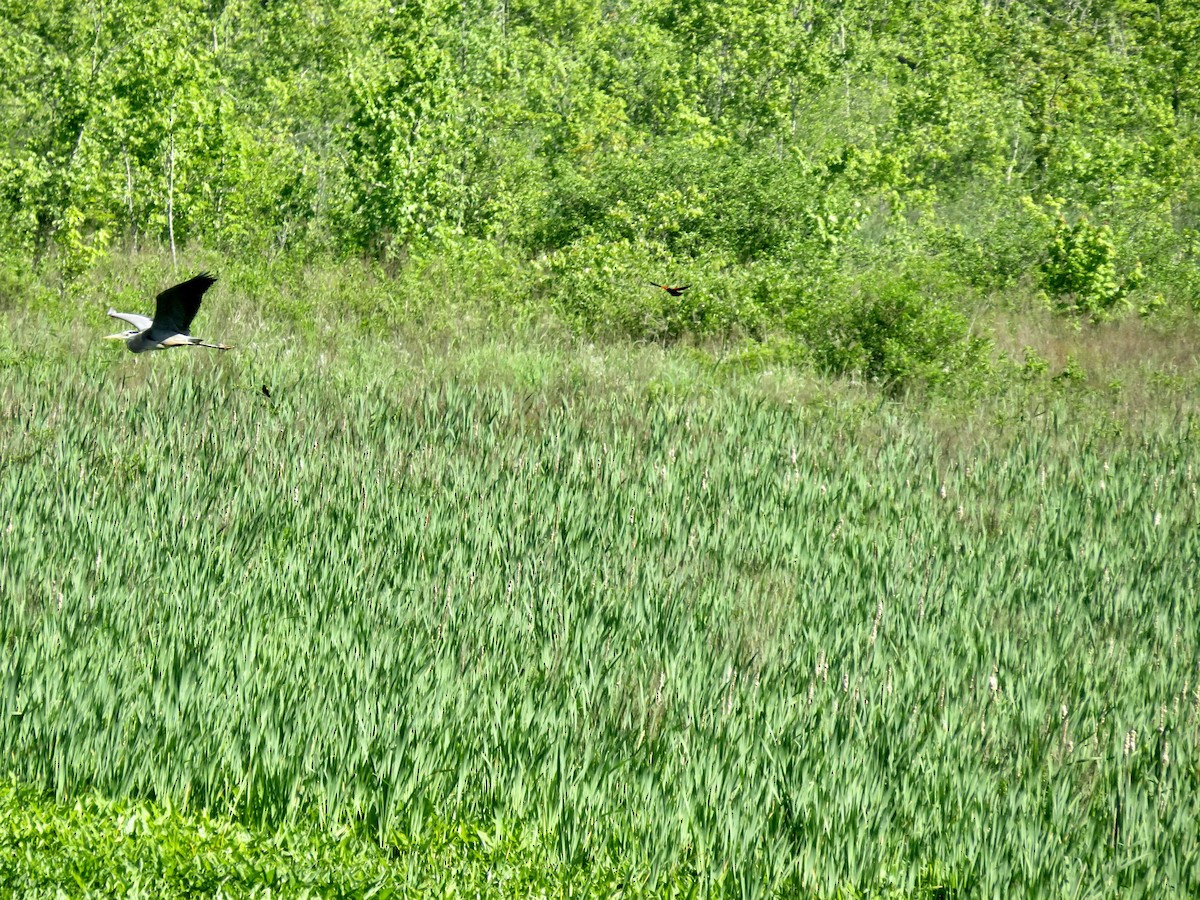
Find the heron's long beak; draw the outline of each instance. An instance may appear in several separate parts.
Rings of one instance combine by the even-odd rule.
[[[106,336],[105,335],[105,339],[114,340],[125,340],[130,336],[126,331],[122,333],[111,334]]]

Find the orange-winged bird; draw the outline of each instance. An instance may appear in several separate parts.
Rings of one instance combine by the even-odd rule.
[[[672,296],[679,296],[684,291],[688,289],[691,285],[673,286],[664,285],[650,282],[651,285],[664,290]]]
[[[131,324],[133,329],[107,336],[108,339],[124,340],[129,350],[135,353],[186,346],[226,350],[231,348],[221,343],[210,343],[190,335],[188,330],[199,309],[203,295],[217,279],[209,273],[202,273],[157,294],[154,320],[142,315],[118,312],[110,308],[107,314]]]

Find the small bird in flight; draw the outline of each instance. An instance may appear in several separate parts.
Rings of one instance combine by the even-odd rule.
[[[650,282],[651,285],[664,290],[672,296],[679,296],[684,291],[688,289],[691,285],[673,286],[664,285]]]
[[[110,308],[106,314],[124,321],[133,326],[130,330],[107,336],[108,339],[124,340],[129,350],[135,353],[184,346],[204,347],[222,350],[231,349],[227,345],[208,342],[190,335],[188,330],[199,309],[203,295],[217,278],[207,273],[202,273],[157,294],[154,320],[142,315],[118,312]]]

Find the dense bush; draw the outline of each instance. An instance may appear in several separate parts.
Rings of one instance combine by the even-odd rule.
[[[856,375],[877,382],[893,392],[917,385],[937,387],[952,383],[975,384],[987,372],[991,346],[989,339],[975,332],[967,316],[946,298],[936,276],[920,278],[908,272],[861,278],[839,292],[839,299],[820,309],[812,318],[806,330],[822,366],[838,374]]]
[[[1041,282],[1061,309],[1085,314],[1096,320],[1112,317],[1126,305],[1129,292],[1139,286],[1142,277],[1140,264],[1131,276],[1119,277],[1116,267],[1117,251],[1109,225],[1094,226],[1084,218],[1070,225],[1064,218],[1059,218],[1047,258],[1041,268]]]

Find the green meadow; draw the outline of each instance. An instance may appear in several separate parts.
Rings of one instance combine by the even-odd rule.
[[[0,897],[403,897],[1196,898],[1200,891],[1200,3],[1178,0],[9,0],[0,14]],[[102,337],[124,328],[104,312],[154,314],[156,294],[207,269],[217,276],[191,331],[232,351],[186,348],[136,355]]]
[[[1052,378],[977,400],[898,401],[867,385],[818,379],[789,367],[724,365],[696,350],[593,343],[528,329],[497,336],[470,325],[423,334],[377,330],[319,316],[306,333],[243,311],[233,289],[219,288],[195,331],[239,345],[227,354],[181,351],[136,356],[103,341],[100,313],[9,315],[0,396],[0,560],[3,709],[0,755],[11,782],[0,794],[0,882],[19,895],[264,895],[424,895],[440,885],[482,895],[1185,896],[1200,886],[1200,640],[1200,423],[1186,390],[1146,387],[1156,406],[1137,412],[1113,400],[1110,389]]]

